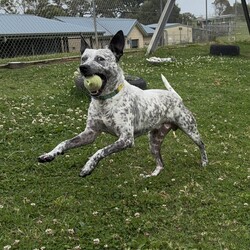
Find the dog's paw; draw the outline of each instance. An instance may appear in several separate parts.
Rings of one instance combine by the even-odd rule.
[[[144,177],[142,178],[147,178],[152,177],[160,175],[159,174],[163,169],[163,167],[161,166],[156,166],[155,170],[150,174],[141,174],[140,176]]]
[[[149,174],[140,174],[140,177],[144,178],[148,178],[158,176],[153,174],[153,173]]]
[[[85,177],[91,174],[91,171],[89,170],[82,169],[79,175],[81,177]]]
[[[201,163],[201,167],[205,167],[204,168],[208,165],[208,161],[202,161]]]
[[[98,164],[94,161],[90,159],[81,170],[81,171],[79,175],[80,177],[84,177],[88,175],[90,175],[97,165]]]
[[[148,178],[153,176],[152,175],[146,174],[140,174],[140,177],[144,178]]]
[[[42,163],[51,162],[53,160],[54,160],[55,157],[51,155],[47,154],[45,154],[38,157],[38,162]]]

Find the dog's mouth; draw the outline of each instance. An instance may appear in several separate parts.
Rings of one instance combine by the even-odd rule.
[[[89,91],[90,95],[94,97],[100,96],[102,93],[106,85],[107,81],[107,79],[105,75],[101,74],[94,74],[97,75],[101,78],[102,82],[101,88],[95,91]]]

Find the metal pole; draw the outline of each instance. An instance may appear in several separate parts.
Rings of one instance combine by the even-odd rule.
[[[163,31],[160,43],[162,47],[163,45],[164,47],[164,29]],[[162,0],[160,0],[160,13],[164,12],[163,11],[163,4]]]
[[[244,13],[248,28],[249,33],[250,35],[250,18],[248,8],[245,0],[242,0],[242,5]]]
[[[206,27],[207,29],[208,21],[208,11],[207,0],[205,2],[205,9],[206,23]]]
[[[96,13],[96,9],[95,0],[93,0],[93,18],[94,24],[95,38],[96,47],[97,49],[99,48],[98,39],[97,28]]]
[[[235,0],[234,9],[234,16],[235,14],[234,19],[234,37],[236,37],[236,33],[237,23],[237,0]]]
[[[162,34],[166,23],[171,13],[175,3],[175,0],[169,0],[167,1],[162,13],[156,29],[151,40],[149,45],[147,49],[146,55],[148,55],[156,50],[157,45]]]
[[[206,22],[206,38],[208,42],[208,11],[207,0],[205,2],[205,8]]]
[[[237,0],[235,0],[235,19],[237,16]]]

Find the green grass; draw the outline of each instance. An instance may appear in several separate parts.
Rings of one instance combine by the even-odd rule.
[[[241,57],[212,57],[208,55],[209,46],[172,47],[158,50],[154,55],[163,57],[174,56],[177,62],[163,65],[151,65],[145,60],[144,51],[124,55],[121,64],[126,73],[143,77],[148,83],[150,88],[164,88],[159,75],[163,73],[182,97],[185,103],[194,113],[206,146],[210,163],[204,170],[199,167],[199,153],[196,147],[185,135],[178,131],[176,140],[170,132],[163,144],[162,153],[166,168],[158,177],[145,179],[140,177],[140,173],[150,173],[154,168],[155,164],[148,150],[148,141],[146,135],[136,139],[135,147],[109,157],[101,161],[98,168],[87,178],[78,178],[78,173],[88,158],[98,149],[114,141],[113,136],[101,135],[94,144],[79,149],[75,149],[47,164],[37,164],[37,156],[51,149],[62,140],[70,138],[84,129],[88,104],[88,98],[74,88],[73,73],[78,66],[77,62],[36,66],[13,70],[4,69],[0,70],[0,161],[1,165],[0,178],[0,249],[46,249],[179,249],[249,249],[250,242],[249,235],[249,176],[250,128],[249,111],[250,47],[249,43],[241,43]]]

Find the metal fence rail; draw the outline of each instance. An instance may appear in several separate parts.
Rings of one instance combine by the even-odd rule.
[[[69,55],[80,55],[81,37],[84,37],[89,44],[94,47],[97,46],[97,38],[99,47],[103,47],[108,43],[112,36],[115,29],[128,27],[128,19],[124,19],[124,25],[118,22],[119,18],[133,18],[138,15],[136,6],[128,6],[124,5],[124,1],[118,0],[95,0],[96,9],[93,8],[93,0],[53,1],[42,0],[38,2],[36,1],[9,0],[9,1],[2,0],[0,6],[0,64],[16,60],[21,60],[25,57],[36,57],[42,55],[55,55],[59,57],[63,54]],[[231,41],[242,39],[244,40],[248,35],[246,22],[243,17],[239,17],[232,22],[224,23],[210,24],[206,27],[198,27],[194,21],[192,24],[179,26],[174,29],[165,29],[163,35],[163,44],[168,45],[205,42],[223,37]],[[140,48],[148,46],[153,34],[145,25],[137,25],[126,40],[126,48]],[[114,22],[105,28],[98,18],[96,27],[92,17],[95,10],[97,17],[113,18]],[[76,17],[76,19],[71,20],[60,18],[65,16],[70,17]],[[79,22],[80,17],[84,17],[84,22]],[[141,1],[135,1],[138,5]]]

